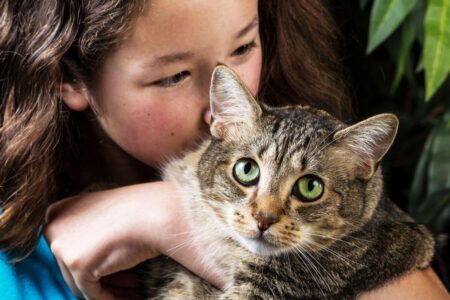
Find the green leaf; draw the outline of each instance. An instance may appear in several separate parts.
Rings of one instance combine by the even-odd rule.
[[[401,79],[403,76],[405,71],[405,67],[407,63],[410,56],[410,51],[414,41],[415,35],[415,29],[412,22],[411,18],[407,18],[405,22],[403,23],[402,28],[402,38],[400,52],[399,56],[395,75],[393,83],[391,87],[391,91],[390,92],[392,96],[397,89]]]
[[[424,70],[424,58],[423,54],[422,54],[417,65],[415,72],[418,73],[419,73]]]
[[[414,218],[414,219],[420,223],[423,223],[430,227],[434,231],[441,232],[443,228],[450,220],[446,210],[450,204],[450,189],[445,190],[439,191],[431,195],[423,202]]]
[[[424,57],[425,78],[426,86],[426,91],[425,100],[428,101],[445,80],[450,70],[450,0],[429,0],[425,18],[425,34]]]
[[[411,215],[415,216],[419,206],[425,197],[426,193],[427,177],[427,172],[430,155],[431,151],[431,147],[434,137],[434,132],[431,132],[425,144],[423,149],[415,171],[414,177],[412,182],[409,196],[410,200],[408,204],[408,211]]]
[[[414,7],[417,1],[418,0],[375,0],[371,12],[369,28],[369,40],[367,50],[367,54],[371,53],[374,49],[382,43],[386,38],[390,36]]]
[[[411,13],[410,17],[411,17],[413,25],[415,28],[416,39],[419,43],[421,47],[422,48],[423,48],[424,42],[424,23],[426,7],[426,1],[428,0],[419,0]],[[415,70],[416,73],[423,71],[423,51],[421,54]]]
[[[447,227],[448,229],[448,227],[450,223],[450,191],[445,197],[447,197],[447,202],[446,204],[439,212],[435,217],[432,227],[434,230],[434,232],[444,232]],[[440,202],[444,202],[446,200],[442,198]]]
[[[430,152],[428,174],[428,185],[427,196],[435,193],[440,190],[447,188],[450,188],[450,130],[447,126],[447,118],[443,118],[439,125],[435,129],[435,133]],[[449,117],[448,113],[445,117]]]
[[[415,27],[417,40],[423,47],[424,41],[424,25],[425,13],[427,4],[427,0],[418,0],[418,1],[416,5],[413,9],[410,16]]]
[[[422,206],[424,202],[429,201],[430,197],[435,194],[444,189],[450,189],[450,122],[450,109],[442,118],[429,135],[416,168],[410,191],[408,211],[411,215],[417,215],[419,206]]]

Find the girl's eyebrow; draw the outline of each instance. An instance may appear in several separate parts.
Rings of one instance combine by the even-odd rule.
[[[168,55],[159,56],[150,61],[144,62],[141,66],[141,68],[153,68],[162,66],[162,65],[176,62],[184,60],[186,60],[193,57],[194,53],[191,51],[187,51],[185,52],[181,52],[166,54]]]
[[[255,16],[249,24],[247,25],[237,33],[236,38],[240,38],[246,34],[259,24],[259,20],[258,16]]]
[[[172,53],[160,56],[159,56],[155,58],[149,62],[142,64],[142,68],[157,67],[166,64],[172,63],[191,58],[194,56],[194,52],[190,51],[185,51],[187,52],[182,52]]]
[[[144,62],[141,66],[141,68],[151,68],[160,67],[163,65],[177,62],[189,59],[193,57],[194,53],[191,51],[184,52],[170,53],[169,54],[156,57],[153,60]],[[259,19],[256,15],[246,26],[237,33],[236,38],[240,38],[256,27],[259,23]]]

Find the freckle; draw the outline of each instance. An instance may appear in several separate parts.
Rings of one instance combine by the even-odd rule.
[[[170,135],[173,136],[176,134],[173,132],[171,132]]]

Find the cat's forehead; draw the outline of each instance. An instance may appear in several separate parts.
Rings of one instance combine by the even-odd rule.
[[[305,166],[307,157],[311,158],[311,153],[319,154],[322,147],[317,147],[320,145],[326,145],[332,138],[334,132],[339,129],[346,126],[341,122],[325,112],[308,107],[294,106],[282,108],[270,108],[264,112],[261,120],[263,127],[262,134],[255,138],[250,146],[255,154],[266,162],[282,169],[286,167],[297,169]]]
[[[308,107],[309,106],[288,106],[290,107],[277,108],[273,108],[266,111],[266,127],[270,128],[272,138],[283,138],[290,135],[295,140],[311,139],[313,135],[318,137],[332,132],[343,127],[343,123],[338,120],[324,111]]]

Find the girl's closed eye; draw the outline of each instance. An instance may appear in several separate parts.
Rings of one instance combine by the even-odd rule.
[[[164,88],[174,87],[180,85],[186,78],[190,76],[190,73],[187,71],[181,71],[183,72],[179,72],[174,75],[154,81],[150,84],[153,86]],[[244,57],[252,51],[257,45],[255,41],[251,42],[243,45],[237,48],[232,54],[232,56],[240,57]]]
[[[236,49],[232,54],[232,56],[244,56],[249,53],[250,53],[252,49],[256,47],[256,43],[257,42],[253,41],[252,42],[245,44]]]
[[[183,71],[174,75],[152,82],[151,85],[164,88],[177,86],[181,84],[190,74],[188,71]]]

